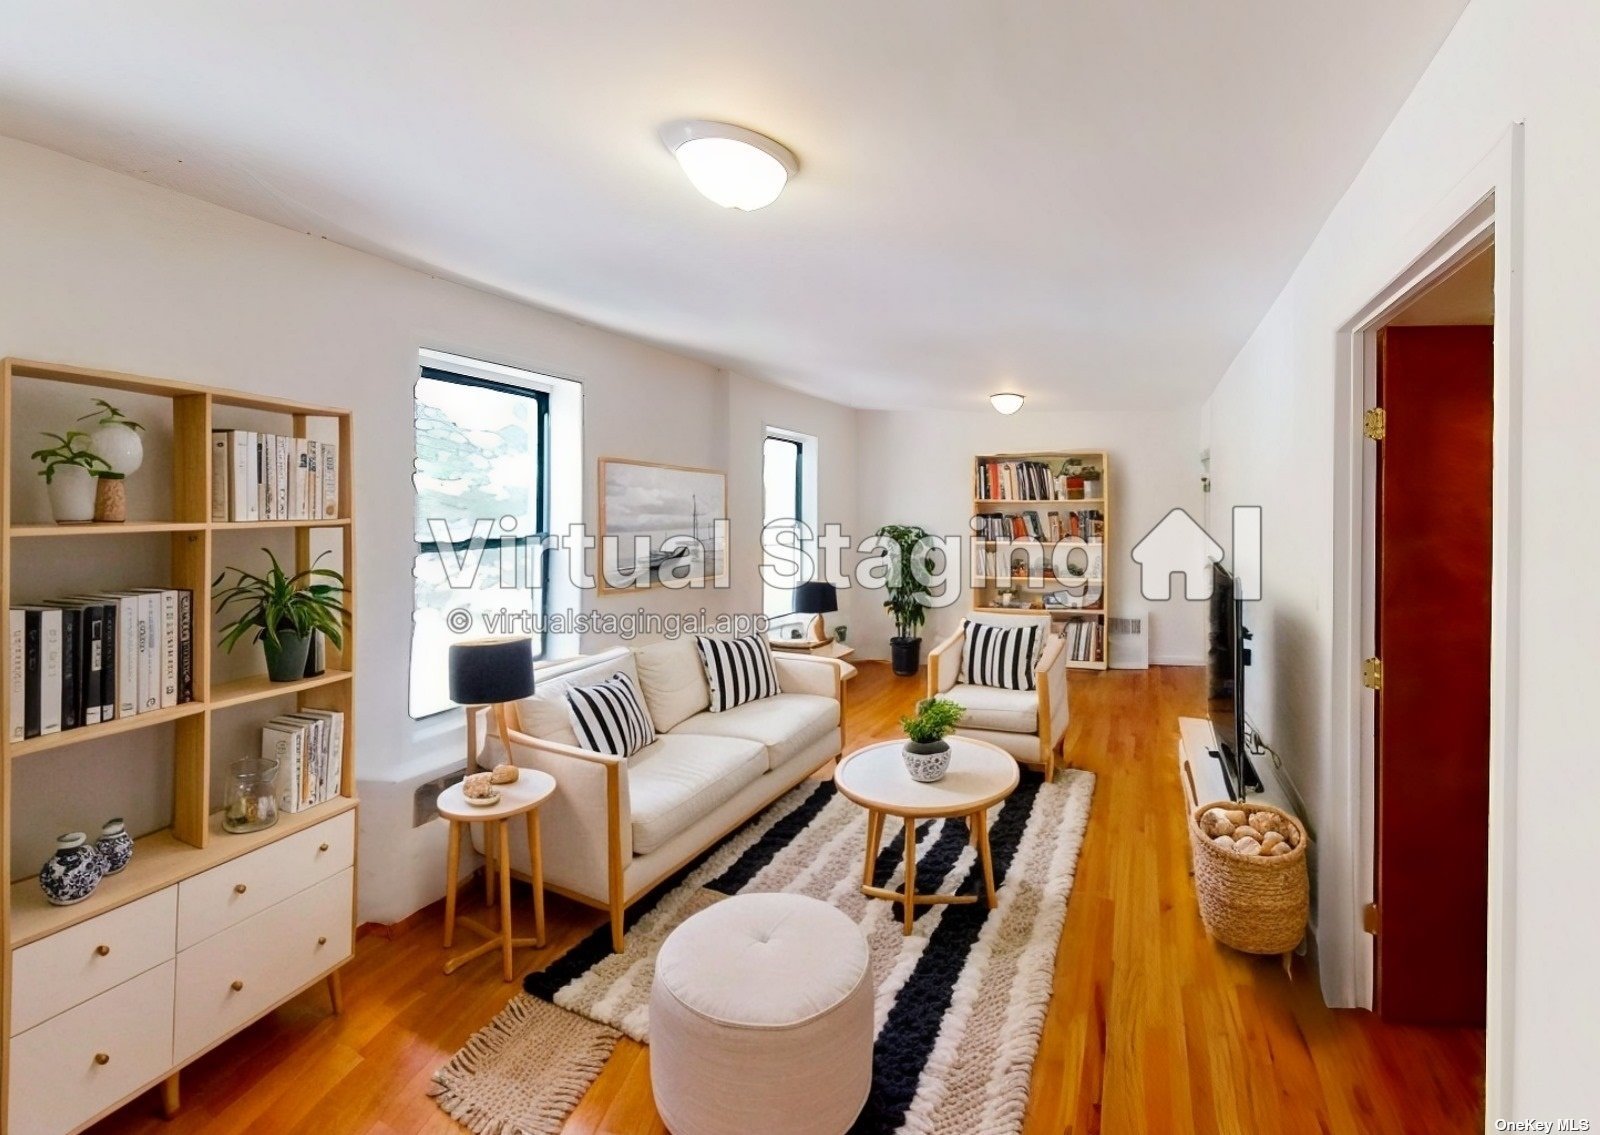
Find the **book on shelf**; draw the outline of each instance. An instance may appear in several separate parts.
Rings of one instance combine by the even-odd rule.
[[[1048,463],[1036,460],[1015,459],[1011,460],[986,460],[977,462],[975,480],[975,498],[985,500],[1047,500],[1060,499],[1058,482],[1051,472]]]
[[[337,517],[338,508],[337,474],[338,460],[336,444],[247,430],[213,430],[212,435],[212,520],[217,522],[271,520],[307,520]]]
[[[278,783],[279,809],[285,812],[297,812],[319,805],[341,794],[344,738],[344,714],[337,710],[305,709],[271,719],[262,728],[261,756],[279,762]]]
[[[12,712],[6,728],[14,741],[71,730],[193,700],[193,594],[185,589],[137,589],[125,592],[71,596],[10,609],[8,623],[13,662],[8,676]]]
[[[1103,623],[1098,619],[1068,619],[1062,627],[1061,634],[1066,641],[1069,661],[1098,662],[1103,658]]]

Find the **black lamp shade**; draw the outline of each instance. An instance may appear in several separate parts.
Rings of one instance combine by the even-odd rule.
[[[838,611],[836,589],[834,585],[824,582],[807,582],[796,586],[794,593],[795,613],[820,614]]]
[[[461,705],[485,705],[515,701],[532,695],[535,689],[531,638],[497,638],[453,643],[449,650],[449,691],[451,700]]]

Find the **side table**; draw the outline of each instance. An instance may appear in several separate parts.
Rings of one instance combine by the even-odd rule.
[[[499,927],[494,931],[473,919],[460,918],[460,924],[484,936],[488,940],[448,960],[443,970],[448,975],[478,957],[497,948],[501,949],[503,981],[513,981],[513,949],[519,947],[542,947],[545,943],[545,919],[538,807],[555,791],[555,780],[539,770],[521,769],[518,781],[497,786],[501,798],[492,805],[480,806],[467,802],[460,782],[446,789],[437,800],[438,814],[450,824],[448,853],[444,948],[451,948],[457,923],[456,910],[462,840],[475,822],[483,824],[486,859],[489,864],[498,863],[499,901]],[[525,819],[529,848],[535,924],[534,938],[514,938],[510,885],[509,823],[519,817]],[[492,866],[485,869],[492,876]]]

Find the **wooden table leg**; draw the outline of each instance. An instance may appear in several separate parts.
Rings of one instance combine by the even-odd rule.
[[[545,907],[543,885],[542,848],[538,807],[526,813],[526,821],[530,860],[530,873],[532,886],[535,924],[534,942],[537,947],[542,948],[546,942]]]
[[[495,889],[495,869],[494,824],[486,821],[483,825],[484,837],[484,867],[485,899],[486,905],[491,906],[495,905],[496,898]]]
[[[978,849],[983,869],[988,909],[996,909],[997,902],[989,837],[988,817],[986,811],[977,813],[975,817],[978,837]]]
[[[161,1105],[163,1117],[168,1120],[175,1118],[180,1110],[180,1072],[174,1072],[161,1083]]]
[[[904,906],[904,936],[913,935],[915,915],[916,841],[916,826],[914,818],[906,817],[904,821],[904,849],[905,859],[903,908]]]
[[[503,820],[496,824],[498,845],[498,863],[500,891],[500,932],[503,966],[503,980],[510,982],[513,978],[513,965],[512,916],[510,884],[509,824]]]
[[[443,943],[444,949],[449,949],[453,944],[455,927],[460,856],[461,829],[457,822],[448,820],[447,883]]]
[[[868,810],[867,817],[867,845],[863,879],[863,886],[872,886],[874,882],[876,862],[881,843],[884,813]]]

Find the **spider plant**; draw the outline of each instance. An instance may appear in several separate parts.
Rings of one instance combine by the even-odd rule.
[[[343,618],[347,613],[341,599],[346,592],[345,578],[336,570],[318,566],[326,552],[309,567],[292,574],[286,573],[270,550],[262,548],[272,567],[259,576],[235,567],[223,570],[213,584],[219,616],[226,608],[243,606],[243,612],[221,630],[221,648],[230,652],[242,637],[254,630],[253,642],[262,643],[273,681],[291,680],[303,676],[307,652],[314,634],[320,632],[337,647],[343,646]],[[230,586],[222,586],[230,571],[235,577]]]

